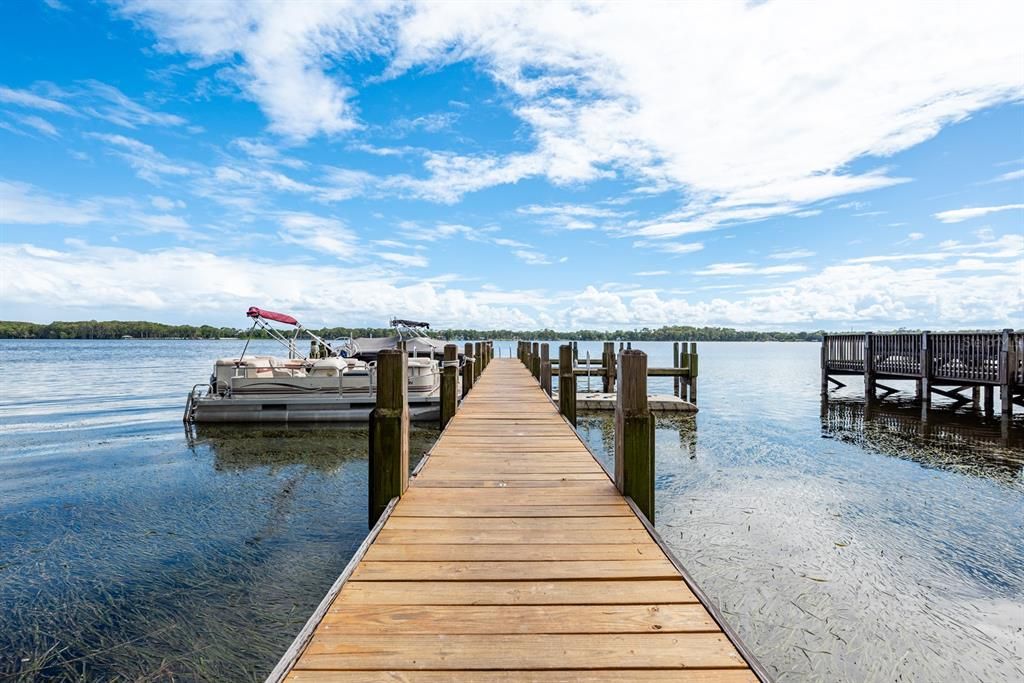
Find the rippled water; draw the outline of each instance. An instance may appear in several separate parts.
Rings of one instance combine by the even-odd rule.
[[[239,342],[133,341],[0,342],[0,363],[8,380],[0,397],[0,677],[35,678],[260,680],[273,665],[366,534],[366,431],[360,428],[318,429],[231,427],[185,432],[180,421],[186,390],[208,376],[212,358],[237,353]],[[701,344],[700,414],[659,418],[657,528],[763,662],[782,681],[855,680],[1019,680],[1024,674],[1024,447],[1020,417],[1011,425],[939,407],[922,424],[919,408],[898,400],[866,408],[853,388],[824,406],[818,396],[817,344]],[[607,465],[613,436],[607,415],[583,416],[579,431]],[[651,365],[669,365],[670,344],[636,344],[651,354]],[[414,432],[413,454],[427,450],[437,431],[419,426]],[[652,391],[671,391],[671,380],[652,380]],[[598,355],[600,344],[580,345]]]

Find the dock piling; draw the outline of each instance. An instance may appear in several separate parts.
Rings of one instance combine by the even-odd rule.
[[[474,384],[478,380],[482,371],[481,363],[475,362],[473,363]],[[474,345],[474,359],[482,357],[482,346],[481,342],[476,342]]]
[[[373,527],[392,499],[403,495],[408,487],[409,479],[409,413],[407,397],[407,355],[403,349],[384,349],[378,353],[376,370],[377,378],[376,408],[370,413],[369,432],[369,528]]]
[[[462,369],[462,398],[464,399],[473,386],[474,380],[474,371],[473,366],[475,362],[473,358],[473,342],[466,342],[464,348],[464,361]]]
[[[455,414],[457,405],[457,345],[447,343],[444,347],[444,359],[441,372],[440,389],[441,408],[440,413],[440,427],[442,431]]]
[[[655,462],[654,457],[654,417],[648,406],[647,387],[647,355],[642,351],[627,349],[619,353],[620,373],[617,384],[615,418],[615,482],[618,489],[623,495],[629,496],[653,525],[655,516],[654,495]]]
[[[548,343],[542,343],[540,346],[540,385],[548,396],[552,396],[552,389],[551,366]]]
[[[533,342],[532,345],[530,370],[534,377],[539,381],[540,377],[540,359],[539,342]]]
[[[690,352],[688,358],[688,366],[689,372],[688,376],[689,392],[689,402],[696,404],[697,400],[698,359],[697,346],[697,342],[690,342]]]
[[[560,345],[559,352],[559,411],[575,427],[577,423],[576,404],[576,380],[573,365],[572,348],[570,344]]]

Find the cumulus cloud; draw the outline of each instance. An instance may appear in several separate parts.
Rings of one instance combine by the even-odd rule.
[[[358,267],[265,261],[245,256],[227,256],[190,248],[138,251],[70,243],[63,249],[43,249],[27,244],[0,244],[5,276],[0,282],[0,301],[8,312],[35,310],[33,315],[67,319],[97,309],[133,312],[159,318],[166,314],[228,322],[255,302],[296,313],[302,320],[330,324],[383,321],[389,314],[421,315],[440,324],[521,329],[547,324],[562,328],[639,326],[678,323],[839,329],[848,325],[986,327],[1013,324],[1024,314],[1024,283],[1021,278],[1024,236],[1005,236],[988,243],[949,246],[950,259],[903,268],[887,263],[845,263],[742,293],[735,285],[714,285],[716,290],[736,292],[735,296],[703,298],[676,296],[650,289],[601,289],[591,286],[575,291],[562,291],[474,288],[469,291],[445,286],[445,277],[415,278],[404,269],[392,270],[382,258]],[[48,302],[46,312],[37,309],[40,302]]]
[[[1016,29],[1024,20],[1021,4],[1000,1],[966,14],[956,4],[866,3],[808,5],[797,1],[632,4],[610,3],[375,3],[321,2],[316,4],[127,0],[120,11],[157,34],[157,48],[188,54],[197,65],[226,64],[246,94],[261,106],[273,131],[302,140],[321,133],[338,134],[359,127],[355,88],[339,65],[347,59],[381,58],[384,80],[417,68],[438,69],[462,60],[476,64],[508,93],[509,108],[531,131],[532,149],[522,152],[464,155],[432,151],[424,161],[425,176],[405,174],[385,180],[386,191],[452,204],[466,193],[539,175],[559,185],[616,176],[632,177],[643,191],[683,190],[696,209],[690,219],[647,226],[643,236],[670,236],[708,229],[729,218],[718,213],[735,207],[786,206],[787,212],[810,217],[808,203],[903,182],[882,168],[860,172],[849,171],[851,162],[866,157],[886,157],[933,137],[943,126],[965,119],[975,110],[1023,97]]]

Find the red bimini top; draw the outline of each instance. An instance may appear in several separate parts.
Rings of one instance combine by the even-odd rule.
[[[253,318],[262,318],[292,325],[298,325],[298,321],[294,317],[284,314],[266,310],[253,306],[248,309],[247,316]]]

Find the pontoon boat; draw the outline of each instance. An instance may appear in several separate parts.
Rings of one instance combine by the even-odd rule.
[[[305,328],[293,316],[251,307],[246,314],[254,323],[240,357],[218,359],[208,384],[197,384],[188,395],[184,419],[189,422],[366,422],[376,402],[376,355],[384,348],[405,348],[408,353],[408,401],[412,420],[438,420],[440,403],[439,388],[443,343],[429,338],[423,332],[430,325],[406,320],[392,320],[395,336],[378,339],[352,339],[331,343]],[[288,349],[287,357],[245,354],[257,328]],[[280,330],[271,325],[271,321],[292,326],[295,332]],[[309,355],[302,355],[297,348],[309,342]]]

